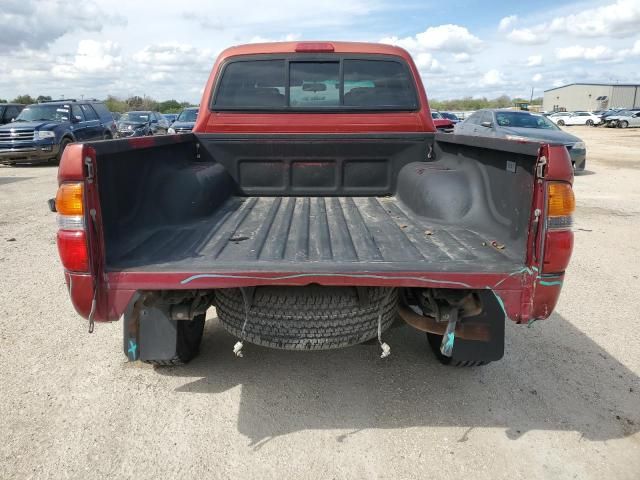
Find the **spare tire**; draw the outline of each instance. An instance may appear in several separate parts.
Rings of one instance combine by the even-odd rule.
[[[248,320],[243,330],[245,319],[245,305],[241,290],[236,288],[216,290],[216,304],[218,316],[224,328],[234,336],[258,345],[287,350],[323,350],[343,347],[361,343],[376,337],[378,329],[378,314],[382,311],[381,326],[384,332],[395,320],[397,308],[397,290],[393,288],[373,287],[364,287],[359,291],[354,287],[327,287],[312,285],[303,287],[257,287],[251,294],[251,289],[246,289],[249,305]]]

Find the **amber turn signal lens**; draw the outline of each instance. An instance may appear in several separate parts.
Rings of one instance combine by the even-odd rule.
[[[571,185],[564,182],[553,182],[548,184],[547,190],[548,194],[547,203],[547,216],[552,217],[571,216],[575,209],[575,197]]]
[[[60,185],[57,194],[55,203],[57,212],[62,215],[83,215],[83,183],[64,183]]]

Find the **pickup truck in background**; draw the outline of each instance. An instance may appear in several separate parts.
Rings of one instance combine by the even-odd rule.
[[[66,149],[58,173],[59,187],[55,202],[58,218],[57,242],[69,293],[77,312],[92,324],[123,319],[126,357],[165,366],[188,362],[199,352],[207,309],[214,305],[223,328],[239,339],[233,350],[240,356],[243,341],[281,349],[320,350],[378,340],[384,357],[389,353],[384,331],[402,320],[423,333],[439,361],[453,365],[480,365],[503,357],[505,319],[522,324],[549,317],[556,304],[573,247],[572,218],[574,206],[572,165],[565,146],[437,133],[418,70],[407,51],[388,45],[334,42],[283,42],[232,47],[219,55],[205,88],[193,133],[73,144]]]

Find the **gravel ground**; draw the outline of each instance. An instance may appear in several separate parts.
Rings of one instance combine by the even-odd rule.
[[[121,351],[121,323],[98,325],[93,335],[87,335],[87,325],[75,313],[68,299],[54,241],[55,221],[44,202],[56,192],[55,167],[0,167],[0,439],[0,478],[349,478],[598,479],[640,479],[640,339],[637,320],[640,309],[640,259],[636,236],[640,233],[640,129],[614,130],[575,127],[566,129],[582,137],[589,147],[588,171],[577,178],[576,247],[560,303],[551,319],[528,327],[508,325],[505,359],[481,369],[451,369],[439,365],[432,357],[422,335],[407,328],[396,329],[385,339],[392,347],[392,356],[381,361],[377,346],[361,346],[329,352],[311,353],[282,352],[245,344],[245,358],[232,356],[233,339],[221,329],[212,310],[206,329],[201,356],[185,368],[155,369],[140,363],[127,363]]]

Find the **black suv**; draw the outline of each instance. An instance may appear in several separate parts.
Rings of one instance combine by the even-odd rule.
[[[0,125],[11,123],[25,107],[25,105],[12,103],[0,103]]]
[[[102,102],[93,101],[60,100],[29,105],[22,110],[12,123],[0,127],[0,163],[12,165],[18,163],[32,163],[54,161],[59,162],[63,151],[69,143],[113,138],[116,130],[115,123],[111,114]]]

